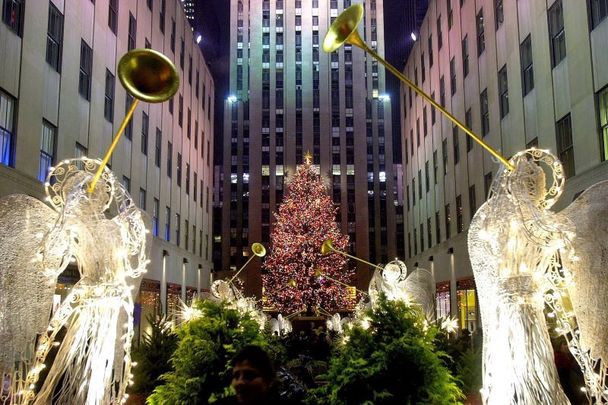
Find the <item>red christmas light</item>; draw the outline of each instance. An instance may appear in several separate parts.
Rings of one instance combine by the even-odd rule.
[[[342,234],[335,221],[335,216],[337,212],[322,180],[310,164],[310,159],[306,159],[306,163],[298,168],[287,188],[285,199],[275,214],[275,223],[271,238],[271,251],[264,263],[262,276],[266,305],[286,314],[302,311],[327,311],[331,313],[350,308],[354,303],[346,288],[330,278],[349,284],[354,271],[347,268],[347,258],[337,254],[322,255],[320,249],[324,240],[331,239],[335,248],[344,251],[348,250],[349,240],[348,235]],[[319,272],[329,277],[318,276]]]

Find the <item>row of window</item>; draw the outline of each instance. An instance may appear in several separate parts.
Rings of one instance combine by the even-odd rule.
[[[566,57],[562,3],[558,0],[551,7],[548,11],[552,67],[554,67]],[[530,92],[534,86],[531,40],[530,35],[522,43],[520,47],[521,72],[522,76],[522,90],[524,96]],[[508,95],[506,64],[499,73],[499,81],[500,111],[502,119],[508,112]],[[478,56],[485,50],[485,38],[483,20],[483,9],[481,9],[476,17]],[[469,57],[468,36],[464,36],[462,43],[463,75],[465,79],[469,72]],[[450,80],[451,96],[456,93],[456,77],[455,58],[450,59]],[[502,0],[496,2],[497,28],[502,22]],[[440,104],[445,106],[445,85],[443,75],[440,79]],[[432,68],[433,62],[432,34],[428,40],[429,64]],[[424,52],[421,52],[421,61],[422,83],[426,79]],[[437,21],[439,44],[441,50],[441,26],[439,17]],[[482,135],[485,135],[488,128],[482,125]],[[410,90],[409,94],[410,108],[413,104]],[[417,84],[417,67],[415,67],[415,81]]]
[[[556,134],[557,154],[564,167],[564,171],[567,177],[575,176],[573,140],[572,135],[571,116],[568,114],[556,122]],[[600,136],[602,160],[608,160],[608,87],[606,87],[597,94],[600,131]],[[414,228],[414,239],[408,232],[408,249],[411,257],[418,254],[418,246],[420,246],[420,252],[425,251],[424,224],[421,223],[418,229]],[[457,231],[462,232],[464,226],[462,214],[462,198],[459,194],[456,198],[456,209]],[[413,207],[416,203],[416,178],[412,178],[412,185],[406,187],[407,209],[410,210],[410,189],[412,194],[411,201]],[[470,219],[475,214],[477,207],[475,189],[475,184],[469,187],[469,205]],[[446,204],[444,214],[446,239],[451,238],[451,217],[450,204]],[[435,244],[441,243],[440,217],[438,210],[435,214]],[[434,246],[432,234],[431,219],[430,216],[427,220],[427,248]],[[485,195],[488,195],[492,181],[492,173],[488,172],[484,178],[484,187]],[[433,174],[434,184],[437,184],[437,151],[433,151]],[[446,173],[447,157],[447,139],[442,141],[444,173]],[[429,161],[426,161],[425,169],[426,192],[430,191]],[[422,199],[422,172],[418,170],[418,199]],[[454,156],[455,164],[458,164],[458,147],[454,145]],[[538,147],[537,137],[525,147]],[[418,245],[418,230],[420,237]],[[457,146],[457,138],[455,140]]]

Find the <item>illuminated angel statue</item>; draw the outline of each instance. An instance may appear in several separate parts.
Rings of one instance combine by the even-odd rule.
[[[606,256],[607,212],[608,181],[596,185],[581,197],[562,213],[556,214],[548,210],[559,197],[564,180],[561,163],[547,151],[531,149],[516,154],[510,161],[514,167],[513,171],[502,170],[494,181],[489,199],[477,212],[470,225],[468,239],[470,257],[478,288],[483,332],[483,383],[482,396],[486,404],[530,404],[534,403],[567,404],[567,400],[561,388],[554,363],[553,353],[543,311],[546,302],[557,313],[558,331],[565,336],[572,352],[583,369],[587,385],[595,391],[594,397],[601,402],[602,388],[605,383],[605,366],[593,361],[587,350],[598,349],[596,355],[602,354],[599,346],[606,347],[605,331],[606,321],[597,319],[608,303],[608,296],[604,282],[599,282],[601,273],[606,277]],[[595,229],[603,231],[597,235],[580,233],[581,228],[573,223],[588,224],[594,221]],[[576,316],[593,330],[578,329]],[[580,302],[572,308],[567,298],[568,292]],[[551,175],[552,183],[547,191],[545,169]],[[601,247],[597,252],[588,250],[593,246]],[[573,274],[579,285],[571,283]],[[600,376],[593,369],[603,369]],[[581,291],[590,295],[582,298]],[[587,339],[580,340],[586,332]]]
[[[559,405],[569,403],[561,388],[554,363],[553,352],[543,312],[544,305],[545,273],[559,249],[563,247],[565,228],[548,209],[556,199],[563,182],[562,167],[558,160],[547,152],[533,149],[515,155],[510,161],[514,167],[513,171],[502,170],[497,176],[488,199],[478,210],[471,223],[468,236],[470,258],[478,288],[483,334],[483,381],[482,398],[486,404],[525,404],[542,403]],[[545,192],[545,172],[535,161],[543,161],[552,170],[554,182],[549,191]]]
[[[77,264],[80,278],[51,319],[50,324],[41,331],[39,322],[28,330],[2,330],[2,343],[8,343],[16,358],[27,360],[28,348],[22,346],[32,343],[36,333],[42,332],[35,350],[35,359],[20,392],[12,393],[18,403],[106,404],[126,401],[125,387],[131,378],[130,346],[133,334],[133,297],[136,293],[147,264],[146,251],[149,242],[142,212],[135,206],[126,190],[118,183],[110,169],[104,169],[95,189],[90,193],[86,190],[101,162],[83,158],[64,161],[50,171],[45,187],[51,209],[24,196],[9,196],[12,206],[2,205],[2,223],[11,219],[15,222],[12,246],[5,236],[0,241],[4,259],[13,257],[14,262],[2,271],[1,296],[9,302],[15,301],[24,305],[16,314],[0,309],[2,316],[10,324],[28,323],[28,318],[14,319],[19,316],[28,316],[34,319],[48,317],[55,280],[71,259]],[[59,344],[55,341],[57,333],[65,327],[65,334],[40,392],[35,395],[33,389],[51,346]],[[24,269],[23,278],[14,278],[17,269]]]
[[[431,272],[423,268],[417,268],[408,275],[406,266],[401,260],[394,260],[386,265],[382,270],[378,269],[375,270],[368,290],[371,303],[373,307],[378,299],[380,293],[384,293],[388,300],[400,300],[419,306],[427,320],[434,320],[435,312],[434,308],[435,296],[435,283]]]

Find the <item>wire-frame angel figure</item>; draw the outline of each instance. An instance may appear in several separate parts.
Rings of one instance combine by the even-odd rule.
[[[606,216],[602,217],[597,205],[580,203],[578,199],[564,212],[556,214],[548,210],[559,198],[564,182],[563,169],[559,160],[545,150],[530,149],[515,155],[510,161],[515,170],[500,170],[493,184],[489,198],[477,212],[470,225],[468,238],[470,257],[478,289],[483,330],[483,379],[482,398],[486,404],[518,404],[538,403],[565,404],[569,403],[561,388],[554,363],[552,348],[544,315],[545,303],[557,316],[558,332],[565,336],[571,351],[581,366],[590,398],[599,403],[605,403],[606,396],[605,364],[599,358],[593,359],[590,347],[581,346],[581,332],[576,323],[576,316],[590,323],[583,313],[586,303],[573,310],[568,295],[576,292],[578,287],[571,282],[573,273],[590,274],[591,270],[575,265],[569,268],[565,263],[576,263],[576,255],[589,252],[576,251],[571,242],[580,237],[573,223],[577,217],[593,217],[606,224]],[[606,289],[597,288],[597,297],[606,302]],[[603,190],[604,195],[608,194],[608,182],[591,187]],[[546,173],[541,163],[551,175],[552,184],[546,190]],[[581,245],[588,245],[590,241],[584,240]]]
[[[27,196],[11,196],[12,210],[3,216],[2,220],[16,220],[19,224],[34,222],[35,228],[14,229],[25,241],[29,232],[36,230],[31,247],[39,246],[32,251],[9,255],[19,259],[2,277],[2,293],[9,300],[14,299],[24,306],[16,313],[5,312],[3,316],[13,325],[28,321],[22,316],[48,316],[52,295],[57,278],[71,260],[77,264],[80,279],[54,314],[46,328],[40,331],[40,319],[35,327],[15,333],[8,330],[0,336],[14,350],[10,355],[29,364],[27,345],[36,339],[31,333],[41,333],[35,350],[33,363],[25,379],[20,369],[13,376],[13,391],[7,403],[25,403],[105,404],[126,402],[126,388],[132,377],[130,350],[133,333],[133,300],[148,262],[146,252],[149,242],[143,214],[132,201],[128,193],[109,169],[105,168],[97,185],[91,193],[86,189],[100,164],[99,160],[82,158],[63,161],[50,171],[45,186],[51,209]],[[45,367],[45,360],[52,346],[58,346],[58,351],[39,393],[33,392],[40,373]],[[11,274],[27,266],[32,269],[23,273],[23,280],[12,279]],[[35,294],[36,282],[45,287],[45,294]],[[54,341],[62,327],[66,329],[61,343]],[[30,293],[36,298],[35,302],[25,301]],[[1,364],[3,373],[10,371],[6,364]],[[12,250],[23,250],[24,246],[12,246]],[[1,239],[0,246],[6,249],[6,241]]]

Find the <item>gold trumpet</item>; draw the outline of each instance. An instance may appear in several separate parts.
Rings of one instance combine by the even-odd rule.
[[[323,50],[329,53],[334,51],[345,43],[354,45],[362,49],[376,59],[401,81],[407,85],[429,103],[443,114],[490,153],[498,159],[510,170],[514,169],[513,165],[462,123],[454,116],[412,82],[394,67],[382,58],[363,41],[358,33],[357,28],[363,16],[364,9],[362,4],[354,4],[343,11],[335,20],[330,27],[324,39],[323,46]]]
[[[266,254],[266,250],[264,246],[260,243],[254,242],[251,247],[251,250],[253,254],[247,261],[237,272],[229,281],[229,283],[231,283],[249,263],[254,257],[264,257]]]
[[[152,103],[157,103],[165,101],[172,97],[179,87],[180,79],[176,68],[170,59],[161,53],[151,49],[134,49],[123,56],[118,63],[117,70],[118,77],[128,93],[133,96],[134,100],[120,126],[111,145],[101,163],[88,188],[89,193],[93,191],[119,140],[134,112],[140,100]]]
[[[323,243],[321,247],[321,252],[323,255],[327,255],[331,253],[337,253],[361,262],[378,269],[383,270],[381,266],[376,265],[352,255],[334,248],[333,243],[330,239],[326,239]]]
[[[314,273],[315,277],[323,277],[332,281],[345,287],[354,287],[348,284],[334,278],[323,273],[320,269],[316,269]],[[355,287],[355,289],[357,291],[364,295],[369,295],[368,293],[359,289]]]

